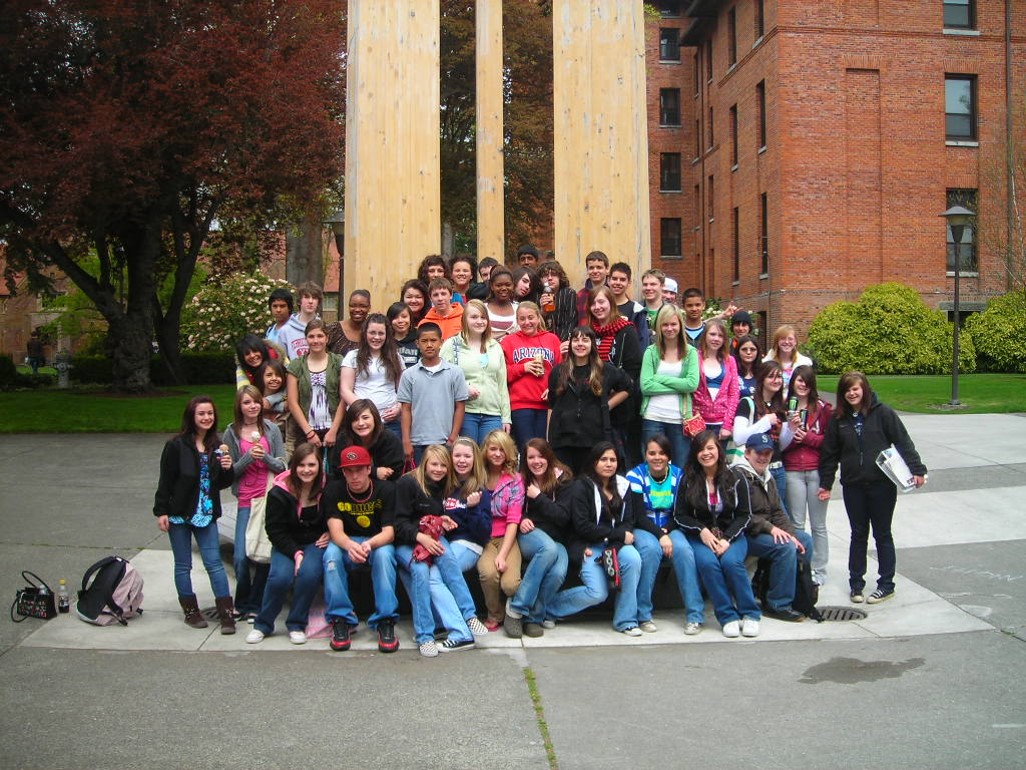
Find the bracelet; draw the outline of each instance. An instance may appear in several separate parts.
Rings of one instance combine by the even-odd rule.
[[[305,434],[305,437],[309,438],[313,435],[315,435],[315,431],[311,429],[312,430],[308,430]]]

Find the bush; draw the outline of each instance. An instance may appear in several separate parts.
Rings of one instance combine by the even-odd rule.
[[[17,375],[17,369],[10,355],[5,354],[0,356],[0,388],[7,388],[13,385]]]
[[[809,345],[821,372],[836,373],[856,369],[868,374],[940,374],[950,372],[953,352],[953,327],[942,311],[930,309],[913,289],[899,283],[885,283],[867,288],[856,303],[840,302],[832,304],[819,313],[809,328]],[[970,334],[960,336],[960,370],[965,373],[975,371],[975,353]]]
[[[234,382],[235,372],[234,353],[190,353],[186,352],[181,354],[181,366],[187,383],[195,385],[225,384]],[[77,383],[109,385],[112,383],[112,366],[109,358],[97,356],[77,356],[72,360],[71,379]],[[161,356],[153,356],[150,361],[151,382],[155,386],[166,387],[174,384],[170,379]]]
[[[69,374],[71,381],[77,383],[108,385],[112,384],[113,378],[113,369],[111,359],[105,356],[93,355],[74,355],[71,361],[71,368]]]
[[[245,334],[252,332],[262,334],[269,324],[268,297],[274,288],[291,288],[287,282],[272,280],[259,273],[236,275],[205,284],[184,309],[180,335],[183,350],[232,352],[236,341]]]
[[[1026,327],[1026,291],[1015,291],[990,300],[982,313],[970,315],[965,322],[965,329],[971,335],[979,360],[980,368],[987,371],[1021,373],[1026,372],[1026,338],[1022,335]]]
[[[39,373],[35,374],[27,373],[17,373],[14,382],[14,388],[19,389],[34,390],[56,386],[57,379],[54,375]]]

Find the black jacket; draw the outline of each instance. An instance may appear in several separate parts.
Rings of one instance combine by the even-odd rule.
[[[718,528],[725,539],[731,542],[744,533],[751,520],[751,512],[750,491],[748,481],[738,472],[728,470],[727,482],[717,488],[717,495],[723,503],[723,509],[717,515],[710,509],[705,484],[702,479],[687,480],[684,494],[678,495],[674,515],[674,520],[678,528],[691,535],[698,536],[703,528]]]
[[[413,475],[407,474],[400,478],[396,484],[395,525],[395,541],[397,545],[415,545],[421,518],[429,514],[441,516],[446,514],[443,502],[443,491],[440,484],[431,487],[433,494],[425,493]]]
[[[632,323],[616,332],[610,351],[609,362],[624,372],[630,379],[630,397],[611,412],[612,423],[620,427],[626,426],[640,415],[640,373],[642,365],[643,353],[637,331]]]
[[[557,395],[557,386],[562,365],[555,367],[549,376],[549,406],[552,411],[548,431],[548,441],[554,447],[589,447],[608,438],[605,429],[607,422],[603,414],[608,408],[609,397],[617,392],[632,391],[632,383],[624,372],[608,362],[603,362],[602,396],[596,396],[586,382],[583,386],[571,376],[568,380],[565,391]]]
[[[327,532],[326,518],[318,501],[299,510],[297,498],[287,489],[283,479],[289,472],[285,472],[277,477],[273,486],[268,492],[265,513],[265,529],[274,549],[290,557],[315,541]]]
[[[383,427],[377,441],[373,445],[366,448],[372,459],[372,477],[377,478],[376,472],[379,467],[391,468],[393,473],[389,480],[394,483],[402,476],[405,459],[401,441],[388,427]],[[334,480],[342,480],[344,477],[339,467],[342,450],[358,443],[350,434],[340,432],[337,443],[328,450],[328,466],[329,476]]]
[[[154,501],[153,514],[158,517],[162,515],[179,516],[187,520],[195,513],[199,497],[199,452],[195,449],[193,437],[177,436],[166,443],[160,459],[160,475]],[[216,456],[212,452],[208,460],[211,495],[215,520],[221,516],[220,491],[231,486],[235,477],[233,468],[222,469]]]
[[[626,479],[620,475],[615,478],[623,503],[619,516],[612,523],[600,520],[601,493],[590,478],[582,476],[572,482],[569,499],[573,538],[568,547],[568,554],[576,564],[582,561],[585,548],[598,544],[614,547],[623,546],[626,534],[637,528],[649,529],[659,538],[662,534],[646,515],[642,495],[632,491]]]
[[[875,463],[879,453],[893,444],[913,474],[923,476],[927,470],[901,420],[894,410],[877,400],[874,395],[873,403],[864,419],[861,437],[856,434],[854,418],[845,405],[839,405],[827,426],[821,449],[819,465],[820,488],[831,490],[839,463],[842,484],[891,482]]]
[[[542,530],[555,541],[566,546],[572,538],[570,509],[571,495],[573,488],[573,480],[558,483],[552,497],[543,493],[534,498],[526,497],[523,518],[530,519],[538,529]],[[525,487],[529,484],[525,480]]]

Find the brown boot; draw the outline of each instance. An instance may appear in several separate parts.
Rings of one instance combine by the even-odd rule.
[[[185,622],[189,627],[200,629],[208,627],[208,623],[199,610],[196,595],[188,597],[179,597],[179,601],[185,616]]]
[[[236,626],[234,618],[234,610],[232,597],[227,596],[215,598],[217,612],[220,624],[220,633],[223,635],[231,635],[236,633]]]

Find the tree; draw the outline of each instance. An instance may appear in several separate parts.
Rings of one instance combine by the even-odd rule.
[[[34,287],[45,285],[44,267],[57,266],[89,297],[108,324],[107,351],[113,362],[115,388],[136,391],[150,387],[148,364],[154,333],[173,372],[178,370],[178,331],[182,309],[200,251],[214,221],[280,221],[299,211],[309,211],[343,166],[343,5],[333,0],[205,0],[96,0],[88,4],[61,0],[6,0],[0,12],[0,238],[6,241],[11,264],[28,271]],[[163,302],[157,288],[168,279],[174,288]]]

